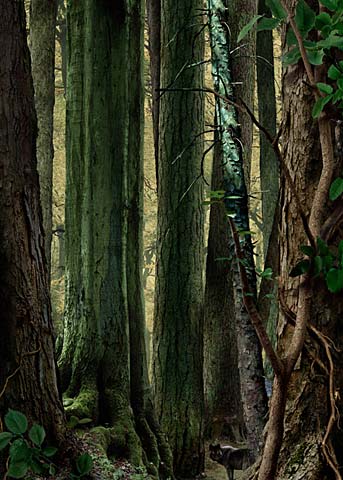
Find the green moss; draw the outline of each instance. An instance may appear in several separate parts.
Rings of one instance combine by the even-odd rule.
[[[301,465],[303,464],[305,456],[305,451],[307,447],[307,443],[303,443],[299,445],[298,445],[295,450],[293,454],[290,458],[288,462],[287,469],[287,473],[292,473],[294,470],[296,466]]]
[[[68,394],[66,394],[66,398],[68,405],[65,405],[65,409],[68,417],[73,416],[71,415],[78,417],[79,419],[86,418],[91,418],[96,420],[98,416],[98,394],[96,389],[88,386],[83,386],[80,391],[77,397],[73,399],[68,398]]]

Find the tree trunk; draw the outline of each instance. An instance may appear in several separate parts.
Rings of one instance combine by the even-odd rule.
[[[244,305],[238,264],[236,260],[232,264],[232,275],[234,291],[238,360],[244,416],[247,432],[247,440],[252,460],[257,455],[261,447],[262,434],[267,410],[267,399],[264,384],[261,350],[256,334]],[[225,194],[225,202],[228,213],[233,217],[238,229],[242,232],[242,245],[245,255],[246,266],[249,273],[250,291],[256,297],[256,283],[251,238],[249,233],[248,201],[243,168],[243,159],[241,150],[237,146],[237,140],[239,132],[234,109],[229,105],[217,99],[216,108],[223,152],[223,159]],[[212,59],[212,68],[215,91],[222,96],[232,98],[230,44],[226,28],[224,28],[226,11],[223,7],[222,3],[215,0],[208,0],[209,19]],[[235,258],[235,247],[232,237],[229,246],[230,256]]]
[[[187,3],[182,0],[165,0],[162,4],[161,59],[161,86],[172,91],[164,91],[160,101],[160,132],[158,193],[158,228],[155,306],[153,373],[157,411],[163,428],[167,433],[173,452],[175,473],[177,477],[190,478],[200,473],[203,469],[204,453],[202,437],[203,429],[203,381],[202,374],[203,352],[202,344],[203,326],[203,282],[202,275],[204,251],[201,165],[203,149],[202,133],[204,129],[204,100],[201,92],[191,90],[203,87],[203,69],[198,63],[203,60],[203,37],[199,14],[202,4],[201,0],[191,0]]]
[[[49,441],[59,443],[64,440],[65,428],[63,409],[57,388],[49,291],[40,203],[36,156],[37,123],[34,107],[34,96],[30,65],[30,56],[27,44],[24,1],[5,0],[0,3],[0,41],[3,51],[0,67],[0,170],[1,174],[0,189],[0,256],[1,260],[0,301],[0,321],[1,325],[0,348],[1,361],[0,366],[0,412],[2,420],[8,408],[17,409],[26,414],[29,419],[43,425],[48,435]]]
[[[259,121],[270,133],[274,138],[276,135],[276,121],[277,123],[276,109],[274,70],[273,31],[264,30],[257,33],[256,53],[257,57],[257,75],[258,107]],[[279,169],[278,162],[273,149],[264,133],[260,131],[260,179],[262,195],[262,204],[263,244],[264,260],[266,260],[270,241],[277,245],[277,228],[274,236],[271,237],[273,226],[275,210],[277,204],[279,191]],[[267,16],[270,16],[270,10],[266,5],[264,0],[258,0],[258,14]],[[267,267],[272,267],[268,263]]]
[[[329,360],[325,352],[324,342],[312,334],[306,343],[307,348],[303,352],[291,379],[288,396],[288,405],[286,410],[284,443],[280,458],[277,478],[281,480],[289,478],[315,480],[324,480],[333,478],[333,473],[323,455],[322,444],[331,413],[328,372],[330,368]],[[284,156],[289,169],[294,175],[294,179],[304,212],[310,212],[322,167],[318,127],[318,122],[313,120],[311,114],[314,100],[312,90],[307,87],[303,65],[300,63],[285,70],[283,78],[283,93],[284,113],[283,126]],[[299,279],[289,278],[289,271],[303,257],[298,247],[307,243],[299,216],[293,192],[286,181],[282,181],[281,198],[280,239],[280,278],[285,304],[295,313],[299,307],[298,302]],[[326,336],[326,342],[332,340],[339,351],[343,345],[343,337],[341,331],[341,321],[343,310],[342,293],[330,294],[321,278],[315,278],[312,285],[313,291],[311,298],[311,324]],[[333,357],[333,395],[336,401],[337,412],[342,413],[342,398],[335,393],[341,390],[343,381],[341,357],[331,345],[330,349]],[[343,437],[338,425],[335,421],[328,443],[332,442],[338,465],[342,465],[342,447]],[[280,352],[285,349],[293,329],[281,316],[278,327]],[[343,160],[341,151],[335,160],[336,177],[341,173]],[[334,250],[341,237],[338,228],[328,244]],[[337,205],[327,202],[324,220],[328,218],[333,209]],[[326,372],[319,364],[326,366]]]
[[[213,202],[210,211],[210,223],[207,256],[204,314],[204,379],[206,414],[206,435],[213,440],[224,436],[235,442],[242,441],[242,434],[244,430],[244,424],[239,380],[237,342],[235,326],[234,295],[231,274],[231,265],[229,261],[229,234],[225,206],[220,202]],[[224,184],[222,161],[222,149],[220,144],[216,143],[214,150],[211,191],[223,190]],[[217,133],[214,142],[218,142]]]
[[[224,3],[228,9],[224,17],[229,25],[230,31],[230,52],[231,74],[234,82],[233,89],[234,97],[239,101],[241,98],[247,106],[253,111],[254,107],[255,79],[256,67],[255,69],[256,41],[256,33],[252,30],[245,38],[243,44],[237,44],[237,38],[241,30],[257,12],[257,5],[256,0],[235,0],[233,1],[225,0]],[[244,165],[244,173],[246,180],[248,190],[250,190],[250,184],[252,153],[253,137],[253,125],[249,118],[242,112],[237,112],[237,119],[240,126],[240,140],[243,146],[242,152]]]
[[[151,473],[156,474],[161,460],[167,462],[165,445],[158,440],[144,452],[148,441],[160,435],[158,426],[142,425],[144,415],[148,416],[145,399],[148,390],[144,332],[144,313],[141,288],[142,218],[142,193],[143,83],[142,72],[143,50],[143,13],[141,0],[122,4],[119,9],[106,1],[87,0],[84,4],[73,2],[68,9],[68,42],[69,52],[67,98],[67,175],[66,198],[66,303],[63,347],[60,360],[62,386],[67,396],[73,399],[66,411],[79,417],[92,417],[97,424],[109,424],[110,444],[112,450],[138,464],[144,461]],[[144,393],[141,404],[136,396]]]
[[[161,38],[161,0],[147,0],[147,11],[149,34],[149,45],[150,65],[152,96],[152,111],[153,125],[154,147],[155,158],[156,178],[157,186],[158,184],[158,164],[159,142],[159,100],[161,92],[160,91],[160,59],[161,51],[160,53],[161,45],[160,46]]]
[[[31,0],[30,9],[30,48],[32,63],[32,72],[35,94],[35,105],[37,114],[38,126],[37,149],[37,163],[40,185],[40,194],[43,216],[43,222],[45,238],[45,252],[48,264],[49,278],[50,276],[52,229],[52,184],[54,151],[53,146],[53,114],[55,98],[55,36],[57,5],[56,0]]]

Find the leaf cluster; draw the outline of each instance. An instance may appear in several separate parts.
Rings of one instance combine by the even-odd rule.
[[[47,476],[56,474],[56,465],[50,460],[57,452],[57,448],[49,446],[43,447],[46,436],[45,428],[35,423],[28,431],[28,422],[26,416],[21,412],[14,410],[9,410],[4,419],[5,424],[8,430],[0,433],[0,450],[8,449],[8,469],[6,473],[7,477],[16,479],[25,478],[29,471],[35,474]],[[71,474],[71,479],[78,479],[88,474],[91,470],[93,465],[92,459],[88,453],[82,455],[77,459],[76,464],[77,474]]]
[[[296,6],[294,19],[297,29],[301,36],[309,63],[315,66],[322,65],[325,57],[331,65],[328,71],[327,83],[320,82],[316,84],[320,95],[313,108],[312,117],[317,119],[325,107],[329,102],[343,110],[343,61],[336,61],[332,54],[332,49],[343,50],[343,0],[320,0],[321,5],[328,10],[318,14],[309,6],[305,0],[299,0]],[[240,32],[238,40],[242,40],[257,23],[257,31],[266,30],[271,30],[277,27],[287,18],[287,14],[279,0],[265,0],[273,17],[267,18],[257,14]],[[289,50],[283,57],[283,62],[285,66],[296,64],[302,58],[297,37],[293,29],[289,27],[286,38]]]
[[[322,239],[318,238],[317,241],[316,249],[307,245],[302,245],[300,249],[308,258],[302,260],[291,270],[290,275],[292,277],[297,277],[307,272],[312,278],[323,277],[326,283],[328,290],[332,293],[337,293],[343,290],[343,240],[341,240],[338,246],[337,253],[332,251],[326,243]]]

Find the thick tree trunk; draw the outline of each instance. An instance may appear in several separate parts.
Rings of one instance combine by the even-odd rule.
[[[27,46],[24,1],[5,0],[0,3],[0,42],[3,54],[0,64],[0,213],[0,256],[1,260],[0,299],[0,325],[1,329],[0,344],[0,414],[2,419],[8,408],[17,409],[26,414],[29,419],[43,425],[51,442],[60,442],[64,440],[65,428],[63,409],[57,388],[50,303],[39,192],[36,156],[36,143],[37,125],[34,107],[34,96],[30,65],[30,54]]]
[[[201,92],[191,90],[203,88],[203,71],[199,63],[203,58],[203,37],[199,14],[202,4],[201,0],[192,0],[186,3],[182,0],[165,0],[162,4],[161,60],[161,88],[170,87],[171,91],[165,91],[160,101],[160,136],[158,188],[159,195],[158,214],[158,240],[155,303],[153,374],[157,409],[163,428],[167,433],[173,451],[175,474],[179,477],[190,478],[200,473],[203,468],[204,454],[202,437],[203,425],[203,384],[202,373],[203,355],[202,346],[203,324],[203,284],[202,275],[204,251],[201,164],[203,149],[202,133],[204,129],[204,100]]]
[[[252,460],[257,455],[260,449],[267,408],[267,399],[264,384],[261,350],[256,334],[244,305],[238,262],[234,261],[232,265],[232,276],[234,291],[237,342],[238,350],[238,361],[244,416],[247,432],[247,440]],[[221,100],[217,100],[216,107],[223,152],[224,182],[225,188],[226,206],[229,214],[233,216],[238,230],[245,232],[249,231],[248,204],[247,191],[245,183],[242,152],[237,146],[236,139],[240,136],[234,109]],[[212,68],[215,90],[222,96],[232,98],[230,45],[227,30],[224,26],[226,18],[226,11],[223,7],[222,3],[215,0],[208,0],[210,33],[212,57]],[[250,290],[252,294],[256,296],[256,283],[252,247],[250,234],[244,233],[241,242],[245,255],[246,266],[249,274]],[[232,237],[229,246],[230,256],[236,256],[234,243]]]
[[[302,353],[296,370],[291,379],[288,396],[288,405],[286,410],[284,443],[279,462],[278,479],[303,478],[310,480],[322,480],[333,478],[333,473],[325,460],[321,446],[330,417],[329,372],[330,367],[323,343],[319,338],[311,336],[306,343],[308,348]],[[294,179],[304,211],[310,212],[322,166],[319,140],[318,123],[312,119],[313,93],[306,85],[303,66],[300,64],[285,71],[283,79],[284,123],[283,138],[285,147],[284,154],[289,170],[294,173]],[[299,247],[307,242],[299,216],[293,192],[283,180],[281,192],[280,245],[280,278],[285,304],[295,313],[299,307],[298,302],[299,280],[290,278],[289,271],[302,257]],[[342,294],[330,294],[322,280],[318,278],[313,280],[313,293],[311,299],[311,312],[310,323],[325,335],[328,342],[330,338],[339,350],[343,347],[343,339],[340,328],[343,309]],[[330,347],[334,362],[333,385],[335,398],[338,412],[342,412],[342,401],[339,395],[335,395],[342,387],[342,358]],[[282,316],[278,326],[280,352],[285,349],[293,329]],[[337,457],[338,466],[342,464],[342,433],[335,423],[330,439]],[[340,174],[342,167],[342,155],[336,158],[336,175]],[[332,249],[340,241],[338,229],[336,235],[329,241]],[[328,206],[325,213],[327,219],[333,206]],[[327,371],[322,369],[316,359],[327,367]]]
[[[43,216],[43,222],[45,238],[45,251],[50,276],[52,229],[52,184],[54,151],[53,146],[53,114],[55,98],[55,36],[57,5],[56,0],[31,0],[30,9],[30,48],[32,63],[32,72],[35,94],[35,105],[37,114],[38,126],[37,151],[37,163],[40,185],[40,194]]]
[[[242,441],[244,426],[238,367],[238,361],[237,342],[235,326],[234,295],[231,276],[231,264],[228,260],[229,256],[229,235],[226,212],[224,204],[220,202],[214,202],[211,206],[206,271],[206,279],[204,313],[204,379],[206,414],[206,435],[213,440],[225,436],[232,441]],[[220,144],[216,143],[213,162],[211,191],[223,190],[224,184],[222,161],[222,148]]]
[[[68,9],[68,43],[69,51],[67,101],[67,178],[66,201],[66,304],[63,348],[60,360],[62,385],[67,397],[74,397],[67,410],[79,417],[90,416],[97,424],[110,424],[111,448],[136,464],[145,462],[151,473],[156,474],[161,460],[167,463],[166,446],[160,440],[158,426],[147,424],[146,417],[152,413],[145,400],[148,390],[144,332],[144,308],[141,288],[142,220],[142,196],[143,83],[142,72],[143,50],[143,9],[141,0],[122,4],[122,9],[114,8],[110,3],[88,0],[83,4],[72,2]],[[155,446],[148,445],[155,437]]]

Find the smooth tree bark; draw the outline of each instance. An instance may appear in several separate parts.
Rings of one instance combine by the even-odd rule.
[[[142,297],[141,267],[142,239],[142,194],[143,86],[142,70],[143,54],[143,4],[140,0],[113,5],[106,1],[88,0],[82,3],[71,2],[68,6],[68,17],[67,148],[66,223],[66,304],[63,348],[59,362],[63,390],[69,399],[67,411],[79,417],[89,416],[100,426],[96,431],[102,439],[107,438],[106,447],[138,464],[144,461],[150,473],[156,475],[161,463],[165,469],[170,470],[168,451],[158,426],[151,419],[144,336],[144,311]],[[111,427],[105,433],[103,425]]]
[[[245,262],[249,275],[249,280],[251,293],[256,296],[256,284],[252,246],[249,230],[248,203],[247,191],[245,183],[242,152],[236,143],[239,136],[239,130],[234,109],[221,98],[233,99],[231,70],[230,45],[227,31],[225,27],[226,9],[220,1],[208,0],[208,6],[212,61],[212,71],[215,92],[222,98],[217,97],[216,108],[223,153],[224,180],[227,214],[234,218],[237,227],[242,233],[241,240],[242,248],[245,253]],[[256,333],[245,307],[237,260],[232,262],[232,278],[234,289],[234,301],[240,382],[244,416],[247,433],[247,441],[252,461],[260,451],[267,407],[267,398],[264,384],[261,349]],[[230,256],[235,258],[235,247],[232,237],[229,246]]]
[[[45,238],[45,251],[50,275],[52,230],[52,186],[54,150],[53,145],[53,116],[55,97],[55,36],[57,5],[57,0],[31,0],[30,7],[30,48],[32,63],[32,74],[34,83],[35,99],[35,105],[37,114],[38,126],[37,151],[37,165],[39,174],[41,202],[43,215],[43,222]]]
[[[34,421],[44,426],[50,442],[57,445],[65,440],[65,420],[62,405],[57,386],[52,323],[46,258],[44,252],[44,238],[39,193],[36,153],[37,122],[34,106],[34,97],[29,50],[27,45],[24,1],[4,0],[0,5],[0,41],[3,51],[0,67],[0,218],[0,304],[1,308],[0,321],[0,413],[2,421],[8,408],[20,410],[28,417],[30,422]]]
[[[199,13],[202,6],[202,1],[164,0],[161,6],[161,81],[162,95],[160,99],[160,135],[158,177],[158,219],[156,285],[155,296],[153,372],[154,390],[157,412],[163,428],[167,433],[173,453],[175,474],[179,478],[191,478],[200,473],[204,467],[203,420],[204,410],[202,369],[203,359],[202,337],[203,333],[203,281],[202,277],[204,252],[203,235],[203,219],[201,166],[203,150],[204,112],[204,100],[202,92],[196,91],[203,87],[203,69],[199,64],[203,59],[203,30]]]
[[[205,430],[206,436],[213,441],[224,436],[231,441],[238,442],[243,441],[244,423],[239,378],[237,342],[235,324],[234,295],[231,274],[231,267],[229,245],[229,235],[226,212],[223,202],[213,201],[210,208],[209,230],[206,267],[206,279],[204,309],[204,382],[206,421]],[[216,131],[212,172],[211,191],[222,191],[224,187],[224,181],[222,163],[222,148]]]

